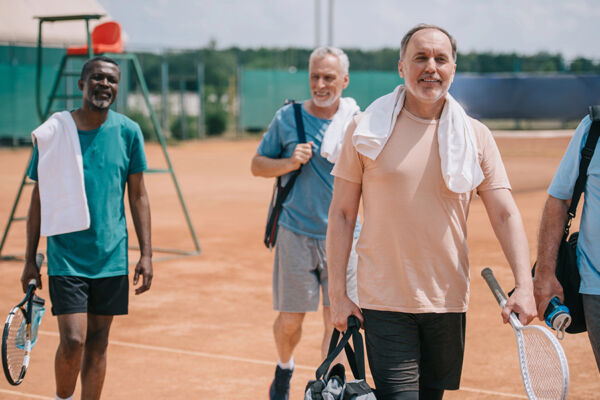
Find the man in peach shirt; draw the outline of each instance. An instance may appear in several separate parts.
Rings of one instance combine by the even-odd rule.
[[[515,277],[515,291],[502,311],[505,323],[511,311],[517,312],[522,323],[528,324],[536,314],[530,271],[529,249],[521,218],[510,191],[510,185],[497,148],[489,130],[481,123],[468,117],[448,92],[456,69],[456,42],[444,29],[430,25],[419,25],[409,31],[402,40],[398,68],[406,86],[395,89],[403,93],[399,112],[395,106],[390,132],[375,157],[366,156],[358,147],[356,134],[361,126],[359,117],[348,129],[339,159],[332,173],[335,179],[327,236],[327,255],[330,277],[331,318],[337,330],[345,330],[348,315],[356,315],[363,323],[370,366],[380,400],[442,399],[445,390],[459,389],[462,365],[469,286],[468,250],[466,244],[466,222],[473,189],[481,197],[492,225]],[[468,190],[451,190],[444,174],[444,148],[438,136],[445,108],[459,107],[473,139],[472,154],[473,164],[481,176]],[[364,225],[356,248],[359,258],[357,275],[359,307],[349,300],[345,292],[345,267],[352,243],[352,234],[361,196],[364,209]],[[361,118],[367,118],[368,108]]]

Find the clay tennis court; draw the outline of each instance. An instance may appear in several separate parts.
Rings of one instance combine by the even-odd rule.
[[[249,165],[258,143],[256,138],[235,141],[220,139],[169,147],[169,151],[203,251],[200,256],[155,263],[155,275],[150,293],[130,297],[130,316],[116,318],[112,328],[107,375],[103,392],[104,399],[265,399],[277,359],[271,331],[274,314],[271,304],[271,275],[272,255],[261,243],[272,180],[251,177]],[[484,266],[491,266],[506,291],[512,286],[512,276],[490,226],[481,201],[475,198],[471,206],[469,221],[469,242],[471,266],[471,303],[467,319],[466,355],[460,392],[447,392],[445,399],[525,399],[518,365],[516,345],[511,328],[502,324],[498,306],[479,274]],[[548,185],[568,142],[568,137],[534,139],[497,137],[497,141],[513,185],[515,198],[522,213],[531,247],[531,259],[535,260],[536,232]],[[47,310],[26,379],[19,387],[13,387],[0,377],[0,399],[54,399],[53,360],[58,341],[56,321]],[[151,197],[153,244],[158,247],[172,247],[191,250],[193,246],[169,176],[152,174],[145,179]],[[571,380],[570,399],[595,399],[600,395],[600,381],[587,336],[581,334],[568,337],[562,342],[569,362]],[[304,387],[319,363],[319,345],[322,327],[320,314],[312,313],[305,320],[302,340],[295,353],[297,367],[292,380],[291,399],[301,399]],[[4,229],[30,150],[0,148],[0,229]],[[0,266],[0,319],[22,296],[19,281],[22,263],[1,261]],[[24,223],[17,222],[12,230],[4,254],[24,253]],[[146,151],[152,167],[164,167],[160,147],[150,143]],[[29,194],[27,189],[17,215],[25,215]],[[47,285],[38,293],[48,300]],[[131,241],[135,243],[135,233],[130,227]]]

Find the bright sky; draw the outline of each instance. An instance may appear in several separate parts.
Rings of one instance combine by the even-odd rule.
[[[560,52],[569,60],[577,56],[600,60],[600,2],[593,0],[433,0],[426,1],[392,0],[334,0],[333,45],[346,48],[375,49],[385,47],[397,48],[404,33],[413,26],[422,22],[437,24],[445,28],[457,39],[459,51],[476,51],[515,52],[530,55],[539,51]],[[321,16],[321,44],[327,44],[328,38],[327,20],[329,0],[98,0],[116,20],[120,22],[128,34],[130,49],[187,48],[205,47],[211,39],[216,39],[218,49],[233,46],[244,48],[273,47],[313,47],[315,43],[315,4],[320,2]]]

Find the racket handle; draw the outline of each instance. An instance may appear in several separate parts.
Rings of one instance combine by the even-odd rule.
[[[491,269],[486,267],[483,270],[481,274],[484,279],[485,280],[497,301],[500,306],[503,307],[507,300],[506,294],[503,291],[496,279]]]
[[[41,253],[37,253],[36,256],[36,262],[37,272],[39,273],[43,262],[44,260],[44,255]],[[28,286],[29,286],[33,285],[34,287],[37,286],[37,280],[35,279],[31,279],[28,284]]]

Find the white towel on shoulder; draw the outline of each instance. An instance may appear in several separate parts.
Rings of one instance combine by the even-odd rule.
[[[82,154],[76,125],[69,111],[56,112],[45,122],[32,132],[33,144],[37,143],[39,157],[38,164],[38,183],[41,205],[41,235],[50,236],[84,230],[90,228],[90,217],[85,189]]]
[[[325,131],[321,145],[321,149],[320,154],[330,162],[335,164],[339,156],[341,150],[344,134],[354,115],[355,115],[361,110],[354,99],[349,97],[345,97],[340,99],[339,107],[326,131]]]
[[[445,104],[441,114],[437,133],[441,163],[441,170],[446,186],[455,193],[465,193],[473,190],[483,181],[484,177],[477,156],[477,144],[474,132],[468,117],[462,107],[451,95],[447,94]],[[404,86],[400,85],[391,93],[376,99],[364,112],[353,135],[352,140],[357,151],[374,161],[383,149],[391,134],[404,103],[406,90]]]

